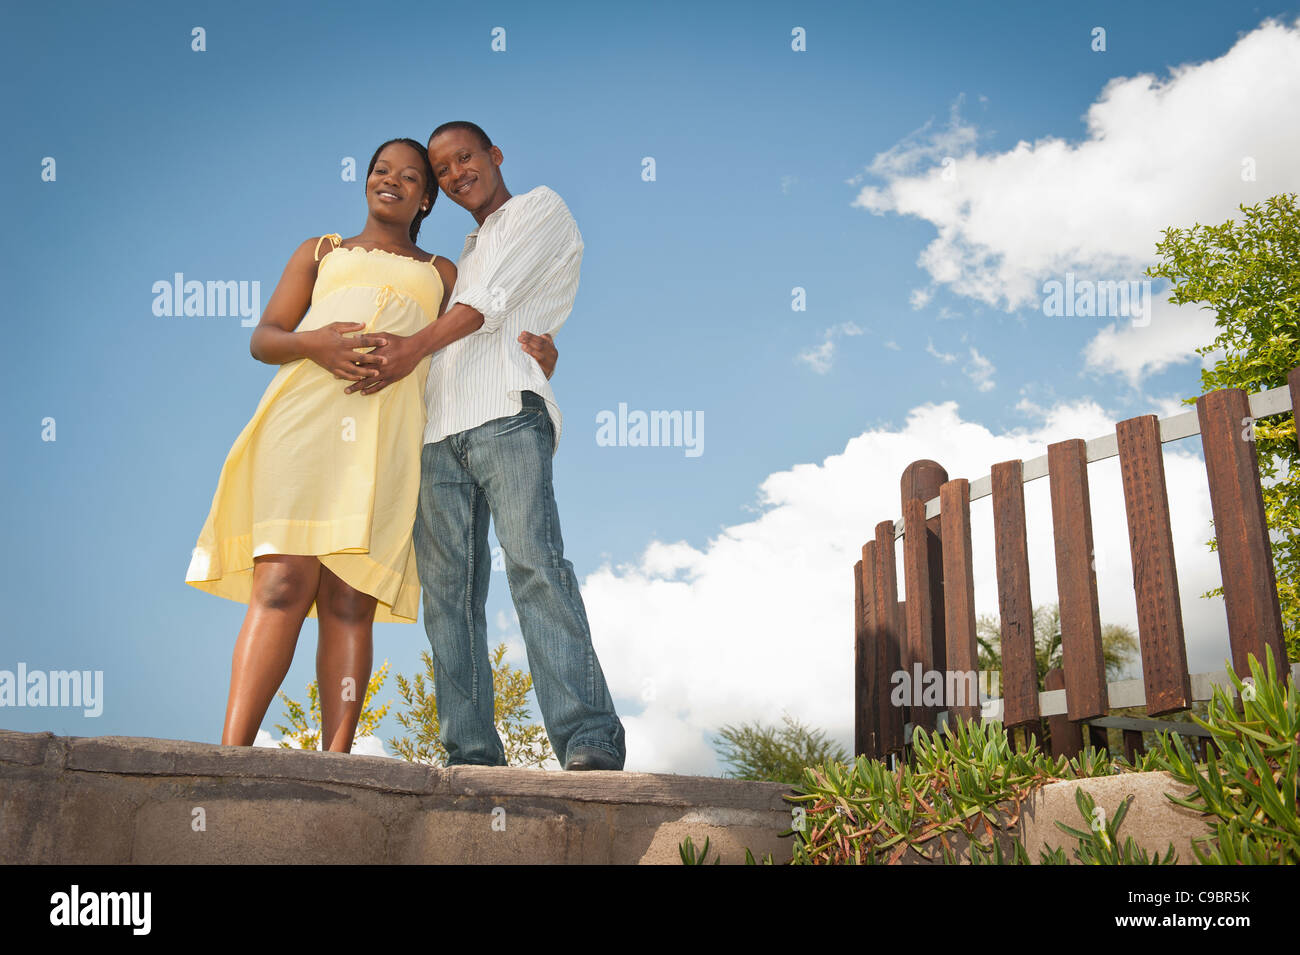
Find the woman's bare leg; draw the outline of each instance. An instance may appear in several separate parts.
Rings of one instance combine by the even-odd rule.
[[[318,589],[321,566],[317,556],[267,555],[255,558],[251,600],[233,652],[230,690],[222,740],[223,745],[251,746],[274,695],[281,685],[291,664],[300,630]]]
[[[322,749],[348,753],[352,746],[373,664],[373,620],[377,603],[376,598],[352,588],[322,564],[319,589],[316,596],[319,625],[317,672],[322,714]]]

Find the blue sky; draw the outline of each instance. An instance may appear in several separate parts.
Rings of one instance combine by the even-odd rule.
[[[1033,457],[1050,435],[1093,437],[1119,416],[1166,411],[1199,389],[1198,326],[1158,310],[1148,330],[1096,319],[1049,320],[1022,290],[1067,271],[1137,279],[1164,226],[1227,219],[1238,204],[1296,188],[1296,135],[1281,128],[1274,86],[1233,103],[1236,84],[1296,84],[1295,4],[1161,3],[1143,4],[671,4],[613,8],[592,4],[489,4],[441,16],[425,4],[379,10],[329,2],[6,6],[0,40],[6,137],[2,176],[12,352],[37,355],[38,373],[15,381],[3,417],[7,620],[0,639],[0,668],[104,670],[104,714],[50,708],[0,711],[3,728],[219,741],[233,644],[245,607],[191,589],[183,578],[224,457],[276,369],[251,360],[239,318],[156,317],[151,286],[172,277],[259,282],[265,304],[292,249],[308,235],[359,232],[366,214],[361,185],[339,176],[346,156],[363,166],[378,143],[460,118],[480,123],[503,151],[505,183],[516,194],[545,183],[564,197],[586,240],[581,283],[553,383],[566,420],[554,474],[567,553],[585,582],[596,644],[629,732],[629,767],[716,773],[705,736],[723,722],[777,721],[783,708],[849,741],[851,632],[845,622],[852,549],[897,510],[897,475],[908,460],[930,456],[975,479],[1012,446]],[[595,418],[620,406],[702,414],[704,452],[598,445]],[[420,246],[455,259],[473,219],[443,196],[424,225]],[[410,675],[426,642],[422,626],[378,625],[374,657]],[[505,638],[524,663],[503,573],[495,573],[489,602],[490,642]],[[308,621],[284,689],[300,701],[313,674],[315,621]],[[950,153],[970,210],[954,207],[933,174]],[[824,564],[842,577],[822,592],[799,575]],[[1234,156],[1259,156],[1258,179],[1237,178]],[[1205,165],[1210,140],[1227,150],[1226,174]],[[1189,510],[1188,541],[1209,536]],[[206,30],[206,51],[191,50],[193,27]],[[56,420],[57,441],[41,440],[43,419]],[[506,51],[491,50],[493,28],[505,28]],[[806,51],[791,50],[793,28],[806,30]],[[1107,30],[1105,51],[1090,48],[1097,25]],[[56,180],[42,181],[44,157],[56,160]],[[806,310],[791,309],[794,288],[805,289]],[[1215,110],[1240,122],[1226,135]],[[770,682],[792,668],[814,676]],[[1250,69],[1273,55],[1280,69]],[[278,701],[262,726],[282,721]]]

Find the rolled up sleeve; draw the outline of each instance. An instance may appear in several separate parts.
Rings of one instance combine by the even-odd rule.
[[[484,324],[475,334],[491,334],[500,329],[508,313],[524,304],[551,274],[566,267],[571,260],[582,255],[583,243],[575,221],[560,197],[553,190],[541,189],[535,194],[509,201],[530,200],[523,208],[514,210],[485,243],[480,235],[481,248],[475,250],[483,258],[477,272],[478,280],[469,287],[454,292],[452,301],[468,305],[483,314]]]

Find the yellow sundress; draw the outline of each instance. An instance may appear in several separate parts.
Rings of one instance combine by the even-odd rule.
[[[418,502],[422,444],[426,418],[424,387],[430,359],[425,357],[411,374],[371,395],[343,392],[350,385],[307,358],[281,365],[226,458],[185,581],[216,596],[249,603],[255,557],[270,554],[314,555],[352,588],[377,597],[375,622],[417,623],[420,593],[412,537]],[[364,333],[388,331],[408,337],[436,319],[445,289],[434,265],[385,251],[339,247],[341,236],[331,233],[317,242],[318,273],[309,310],[296,330],[308,331],[336,321],[367,322]],[[328,238],[335,248],[320,259],[321,242]],[[318,616],[314,601],[308,616]]]

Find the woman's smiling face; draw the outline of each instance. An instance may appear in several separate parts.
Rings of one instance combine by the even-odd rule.
[[[380,152],[368,177],[366,191],[369,209],[374,218],[408,227],[420,209],[427,206],[425,175],[421,156],[411,147],[402,143],[391,143]]]

